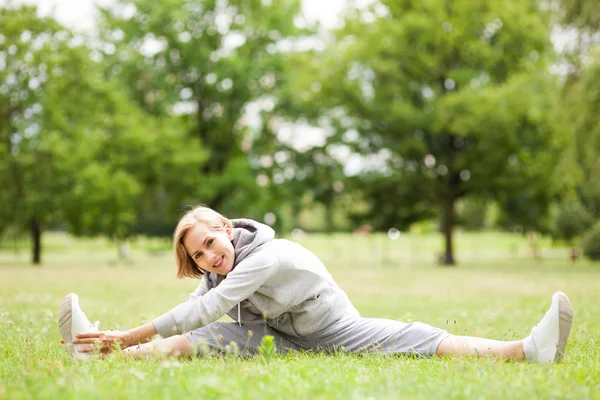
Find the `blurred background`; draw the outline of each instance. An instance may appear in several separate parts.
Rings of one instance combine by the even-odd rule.
[[[527,241],[535,258],[542,242],[565,249],[563,257],[600,259],[600,5],[596,0],[383,0],[379,1],[287,0],[46,0],[28,1],[0,0],[0,249],[26,252],[32,264],[41,264],[46,237],[90,237],[110,241],[126,259],[130,243],[156,238],[164,249],[182,211],[203,203],[232,218],[253,218],[273,226],[281,236],[349,232],[365,239],[384,232],[381,250],[406,233],[430,232],[440,239],[426,250],[442,265],[456,264],[454,235],[466,233],[494,242],[515,236]]]

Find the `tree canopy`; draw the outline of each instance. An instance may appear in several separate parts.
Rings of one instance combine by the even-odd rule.
[[[481,3],[457,0],[351,2],[345,10],[340,27],[326,32],[302,17],[301,0],[156,0],[119,0],[100,10],[95,31],[86,36],[72,31],[51,18],[40,16],[34,6],[0,6],[0,187],[0,228],[31,232],[33,261],[39,264],[43,229],[63,228],[77,235],[104,235],[119,242],[138,234],[168,236],[184,207],[204,203],[229,216],[266,220],[284,233],[295,227],[331,231],[369,224],[376,230],[407,229],[416,222],[435,219],[444,235],[443,264],[454,264],[453,233],[458,222],[482,226],[486,207],[493,203],[498,211],[494,226],[502,229],[547,232],[570,241],[599,217],[600,128],[597,111],[600,99],[597,6],[576,0],[565,0],[555,4],[494,0]],[[577,33],[576,45],[557,55],[550,35],[557,26]],[[317,223],[310,226],[300,217],[319,208]]]
[[[319,102],[325,109],[321,114],[338,121],[335,140],[362,155],[380,158],[380,166],[376,169],[362,172],[366,201],[371,205],[367,218],[385,228],[395,225],[405,227],[414,221],[440,214],[442,228],[446,237],[445,263],[454,264],[452,241],[456,201],[465,196],[487,196],[500,199],[525,190],[538,193],[541,201],[546,199],[549,186],[547,170],[556,162],[557,153],[552,150],[557,143],[547,117],[555,106],[558,83],[547,68],[554,59],[545,13],[533,3],[494,1],[484,3],[432,1],[383,1],[362,9],[351,9],[326,54],[312,60],[317,75],[319,91],[305,95],[309,102]]]

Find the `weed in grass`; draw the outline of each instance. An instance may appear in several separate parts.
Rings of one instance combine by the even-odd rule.
[[[275,338],[270,335],[266,335],[262,337],[262,338],[260,343],[258,347],[258,351],[260,355],[261,360],[264,364],[268,364],[274,359],[276,355],[276,351]]]

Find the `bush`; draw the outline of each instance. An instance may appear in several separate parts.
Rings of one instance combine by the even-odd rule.
[[[562,239],[571,244],[571,241],[585,232],[589,229],[593,222],[592,216],[590,214],[577,198],[571,198],[563,201],[559,206],[558,214],[555,219],[554,224],[554,228],[552,233],[555,238]]]
[[[485,201],[476,199],[465,199],[458,202],[456,209],[456,214],[457,224],[470,231],[478,231],[484,229],[486,224],[487,205]]]
[[[593,260],[600,260],[600,221],[598,221],[589,231],[584,234],[582,243],[584,255],[588,257]]]

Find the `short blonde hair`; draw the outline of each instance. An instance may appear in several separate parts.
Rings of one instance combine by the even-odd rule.
[[[212,231],[221,231],[228,227],[233,230],[233,224],[229,219],[208,207],[204,206],[197,206],[183,215],[180,220],[175,229],[173,237],[173,249],[175,256],[177,267],[177,277],[180,278],[188,277],[193,278],[200,278],[204,275],[204,271],[198,267],[194,261],[188,254],[183,244],[183,240],[188,231],[196,225],[200,223],[205,225]]]

